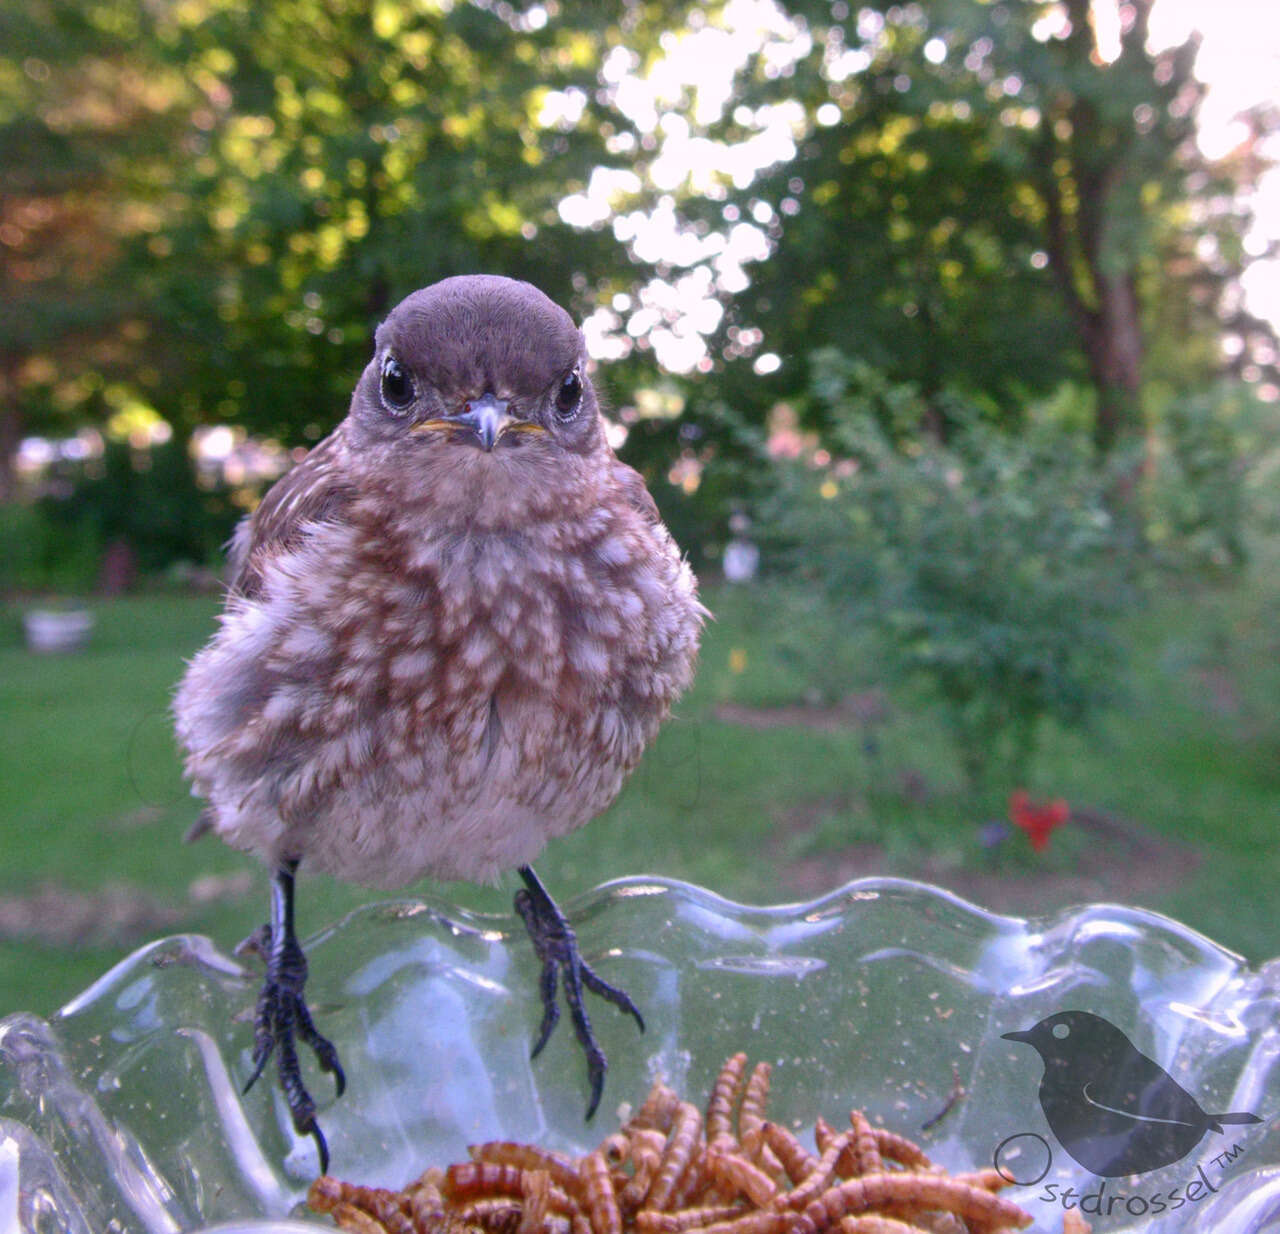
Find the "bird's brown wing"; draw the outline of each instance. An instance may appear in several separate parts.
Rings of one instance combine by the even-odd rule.
[[[304,525],[334,517],[350,500],[353,492],[345,480],[346,442],[340,428],[321,442],[269,489],[256,509],[239,524],[229,547],[229,574],[232,593],[252,599],[262,587],[262,562],[294,546]]]
[[[642,477],[635,469],[615,459],[612,465],[614,482],[632,508],[650,525],[658,525],[660,521],[659,510]]]

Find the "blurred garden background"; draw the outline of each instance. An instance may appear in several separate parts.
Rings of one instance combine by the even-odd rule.
[[[705,3],[467,0],[6,0],[0,10],[0,784],[0,1010],[52,1011],[135,945],[166,932],[200,930],[230,949],[266,912],[266,871],[215,841],[180,842],[199,809],[182,782],[167,707],[184,662],[211,634],[219,602],[222,544],[269,484],[340,420],[378,320],[408,291],[449,275],[484,270],[532,280],[583,321],[620,455],[642,471],[715,611],[695,688],[610,813],[547,852],[538,869],[564,901],[609,877],[646,872],[685,878],[751,903],[808,899],[863,873],[891,873],[940,883],[992,909],[1034,915],[1076,902],[1117,901],[1163,910],[1259,962],[1280,952],[1280,411],[1277,151],[1280,21],[1253,7],[1160,0],[733,0]],[[80,609],[95,619],[85,647],[58,655],[27,648],[29,613]],[[315,930],[373,894],[327,882],[302,897],[301,928]],[[503,912],[513,888],[426,887],[462,903]]]

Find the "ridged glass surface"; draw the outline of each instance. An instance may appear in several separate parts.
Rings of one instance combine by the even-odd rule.
[[[991,915],[934,888],[899,880],[861,880],[809,904],[750,909],[678,882],[631,877],[566,904],[586,959],[643,1008],[647,1032],[593,997],[590,1010],[611,1064],[600,1113],[585,1125],[586,1073],[566,1017],[542,1057],[528,1059],[541,1014],[534,954],[516,917],[476,915],[431,899],[372,904],[309,940],[309,999],[319,1027],[338,1044],[350,1086],[335,1102],[330,1079],[305,1064],[339,1178],[399,1188],[429,1165],[465,1159],[467,1143],[506,1138],[582,1152],[616,1128],[622,1102],[638,1103],[658,1075],[700,1104],[725,1057],[738,1050],[775,1063],[771,1115],[807,1132],[818,1114],[839,1125],[853,1106],[919,1142],[952,1171],[1000,1164],[1021,1179],[1049,1164],[1043,1180],[1005,1192],[1035,1215],[1034,1230],[1060,1230],[1062,1192],[1097,1193],[1100,1182],[1075,1163],[1052,1135],[1038,1101],[1042,1065],[1029,1046],[1001,1038],[1062,1010],[1088,1010],[1121,1028],[1212,1112],[1251,1110],[1261,1122],[1210,1133],[1181,1161],[1137,1177],[1107,1180],[1101,1201],[1120,1196],[1110,1215],[1091,1216],[1095,1230],[1280,1231],[1280,1015],[1280,966],[1254,968],[1195,933],[1153,913],[1099,905],[1031,922]],[[50,1021],[19,1013],[0,1021],[0,1230],[86,1234],[217,1229],[262,1234],[326,1226],[299,1206],[318,1165],[310,1139],[295,1137],[270,1072],[245,1098],[251,1016],[260,975],[198,936],[153,942],[115,967]],[[939,1120],[958,1083],[964,1093]]]

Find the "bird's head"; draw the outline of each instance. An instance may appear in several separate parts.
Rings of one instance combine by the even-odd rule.
[[[1037,1051],[1048,1066],[1060,1068],[1079,1067],[1099,1068],[1122,1062],[1126,1054],[1135,1052],[1127,1037],[1120,1030],[1103,1018],[1085,1011],[1071,1010],[1057,1013],[1041,1020],[1029,1029],[1002,1034],[1004,1039],[1029,1044]]]
[[[374,355],[357,384],[347,422],[354,454],[382,470],[385,466],[410,486],[421,482],[498,490],[516,496],[581,468],[583,461],[607,450],[596,397],[588,376],[584,339],[568,314],[530,284],[493,275],[449,278],[410,295],[395,307],[376,332]]]

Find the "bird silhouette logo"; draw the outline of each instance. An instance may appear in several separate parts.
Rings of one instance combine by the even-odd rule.
[[[1248,1112],[1207,1114],[1194,1097],[1153,1060],[1140,1052],[1120,1029],[1096,1014],[1075,1010],[1048,1016],[1027,1030],[1004,1033],[1004,1039],[1030,1044],[1045,1063],[1039,1094],[1044,1115],[1055,1137],[1075,1161],[1095,1175],[1109,1178],[1151,1172],[1187,1156],[1209,1130],[1221,1134],[1225,1124],[1256,1124],[1262,1120]]]

